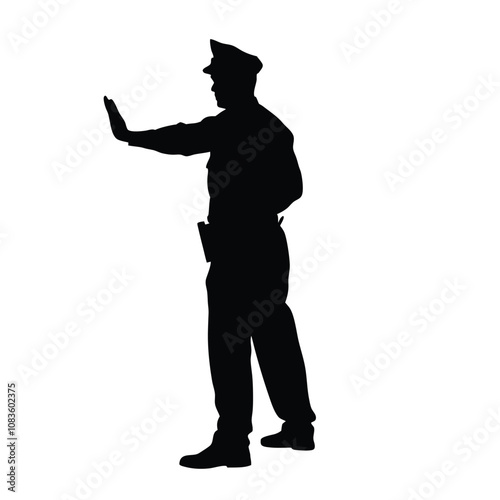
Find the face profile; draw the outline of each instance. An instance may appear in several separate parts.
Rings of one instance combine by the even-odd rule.
[[[217,102],[218,107],[227,109],[236,107],[240,104],[244,104],[253,98],[256,79],[251,77],[244,77],[240,75],[220,74],[215,79],[212,75],[213,84],[211,88]]]
[[[231,92],[230,87],[227,82],[222,81],[222,79],[217,82],[214,81],[211,89],[217,102],[218,107],[223,108],[227,108],[231,107],[231,103],[234,102],[234,97]]]

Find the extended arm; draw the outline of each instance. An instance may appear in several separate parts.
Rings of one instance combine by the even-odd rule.
[[[188,124],[181,123],[164,127],[158,129],[143,131],[129,131],[123,118],[120,114],[113,100],[104,97],[104,101],[109,117],[112,131],[116,139],[127,142],[130,145],[150,149],[167,154],[176,154],[189,155],[206,152],[210,151],[214,140],[216,128],[216,117],[208,117],[198,123]]]

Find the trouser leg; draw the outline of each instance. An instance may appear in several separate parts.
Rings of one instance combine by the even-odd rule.
[[[291,310],[285,303],[275,308],[273,313],[262,326],[253,333],[253,342],[258,361],[271,402],[277,415],[291,427],[302,428],[308,427],[316,418],[310,404],[307,383],[305,366],[297,335],[295,323]]]
[[[280,227],[271,238],[273,251],[270,252],[271,258],[265,261],[264,272],[260,275],[267,289],[267,298],[273,298],[273,291],[279,290],[281,298],[279,302],[275,300],[273,313],[266,319],[261,328],[255,330],[252,337],[255,350],[269,396],[276,414],[285,421],[285,428],[303,430],[312,429],[311,422],[315,421],[316,417],[311,407],[309,399],[305,366],[299,342],[295,323],[292,312],[285,302],[288,294],[288,282],[290,265],[287,242],[283,231]]]
[[[224,339],[224,333],[233,331],[235,322],[241,310],[241,303],[232,295],[232,290],[226,290],[221,286],[223,276],[217,272],[217,268],[211,268],[207,281],[207,286],[209,294],[209,313],[208,342],[210,367],[215,396],[215,404],[219,415],[215,440],[219,440],[232,446],[249,446],[248,434],[252,431],[252,419],[253,396],[251,364],[251,346],[250,341],[244,341],[236,350],[231,351]]]

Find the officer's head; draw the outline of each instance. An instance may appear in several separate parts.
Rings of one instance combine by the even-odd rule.
[[[256,82],[256,76],[262,67],[261,61],[255,56],[246,53],[233,46],[221,43],[211,40],[211,47],[213,55],[210,65],[203,69],[204,72],[211,75],[213,82],[212,91],[214,91],[218,106],[222,108],[228,108],[235,107],[248,101],[253,95]]]

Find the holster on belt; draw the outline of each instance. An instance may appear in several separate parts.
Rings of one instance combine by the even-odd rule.
[[[210,262],[212,260],[214,248],[214,236],[213,227],[209,226],[211,225],[206,223],[202,221],[197,224],[205,256],[207,262]]]

